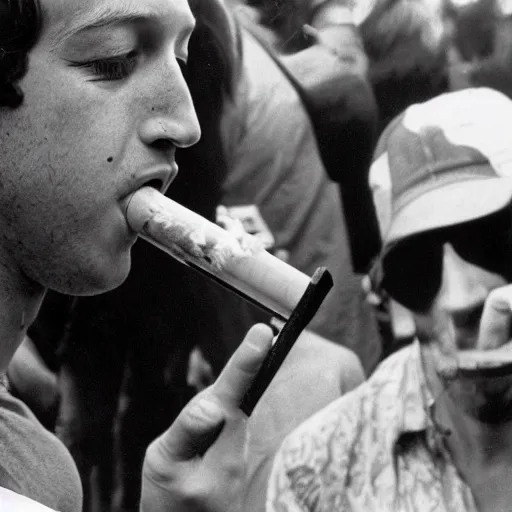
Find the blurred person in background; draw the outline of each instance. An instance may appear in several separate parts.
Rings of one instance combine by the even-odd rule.
[[[378,121],[375,99],[367,79],[368,63],[357,27],[371,6],[372,1],[358,3],[355,7],[343,0],[312,1],[308,0],[288,0],[277,2],[262,0],[243,1],[234,0],[227,2],[238,21],[266,48],[290,79],[305,105],[312,122],[323,163],[331,179],[339,184],[354,270],[358,273],[366,272],[372,259],[380,247],[377,225],[367,181],[367,174],[375,142]]]
[[[314,79],[320,74],[325,74],[323,60],[313,53],[315,47],[327,48],[336,53],[344,60],[363,63],[363,72],[356,71],[360,66],[351,66],[350,73],[338,71],[337,81],[332,81],[334,91],[353,91],[353,85],[361,91],[359,96],[347,94],[346,97],[359,97],[362,101],[352,104],[352,112],[359,112],[355,123],[332,123],[332,129],[341,135],[339,139],[325,134],[325,124],[314,124],[323,159],[331,177],[340,184],[354,267],[359,273],[366,273],[380,248],[380,234],[368,182],[368,172],[375,139],[395,116],[412,103],[429,99],[449,90],[448,43],[451,35],[443,1],[415,0],[411,1],[381,0],[352,2],[347,0],[315,1],[284,0],[280,2],[250,0],[243,5],[236,1],[234,9],[245,25],[257,28],[257,34],[273,34],[266,38],[301,84],[301,78],[309,72]],[[400,306],[392,303],[375,304],[386,354],[411,340],[414,335],[412,322]],[[314,26],[317,32],[317,38],[306,37],[308,33],[303,24]],[[363,93],[362,76],[373,92],[373,98]],[[288,54],[293,51],[295,60],[302,63],[306,71],[301,70]],[[354,138],[344,136],[343,125],[350,129]],[[316,66],[308,63],[308,50],[312,53],[311,59],[316,59]],[[373,120],[368,115],[370,105],[374,105]],[[343,93],[335,97],[343,103]],[[358,75],[358,80],[353,80],[354,74]],[[330,107],[336,103],[331,98]],[[364,125],[360,119],[368,120]]]
[[[452,25],[452,38],[454,45],[458,52],[462,61],[467,62],[479,61],[488,57],[494,52],[495,46],[496,23],[499,17],[500,8],[499,0],[471,0],[467,1],[447,0],[446,11]]]
[[[271,477],[266,510],[323,512],[361,510],[403,511],[432,509],[443,511],[505,511],[510,509],[512,454],[510,448],[511,427],[512,361],[510,350],[510,329],[512,314],[512,270],[510,257],[512,228],[512,153],[507,129],[512,119],[512,102],[499,92],[481,88],[446,94],[410,107],[387,127],[379,142],[373,161],[380,175],[390,183],[389,206],[378,210],[386,229],[383,250],[374,274],[378,290],[386,292],[413,312],[418,340],[387,358],[366,382],[309,419],[285,440],[277,456]]]
[[[512,98],[512,3],[503,1],[498,3],[495,15],[494,39],[491,53],[475,61],[468,68],[466,74],[466,86],[481,86],[490,87],[501,92]]]
[[[497,48],[497,38],[502,37],[497,33],[501,18],[499,1],[493,0],[446,0],[446,7],[445,11],[450,33],[450,47],[449,51],[450,65],[450,89],[457,90],[470,87],[476,83],[473,79],[473,73],[478,73],[482,64],[487,61],[492,62],[496,53],[502,53]]]
[[[413,103],[424,101],[448,90],[448,71],[447,64],[448,34],[446,29],[444,3],[440,0],[376,0],[371,10],[359,27],[364,46],[369,62],[369,78],[375,93],[380,115],[380,133],[393,118]]]

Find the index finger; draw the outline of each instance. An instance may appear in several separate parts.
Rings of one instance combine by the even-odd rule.
[[[511,285],[493,290],[489,295],[486,300],[480,324],[480,329],[477,348],[487,350],[498,348],[507,342],[510,337],[510,329],[512,310],[512,287]]]
[[[256,324],[249,331],[241,344],[230,359],[212,387],[211,392],[216,395],[225,403],[232,407],[238,407],[244,396],[258,372],[266,356],[272,345],[273,332],[269,326],[262,324]]]

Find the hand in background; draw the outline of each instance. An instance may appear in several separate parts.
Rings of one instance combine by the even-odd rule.
[[[480,324],[479,338],[477,348],[486,350],[490,350],[498,348],[510,341],[510,331],[512,316],[512,285],[508,285],[494,290],[490,293],[486,300]]]

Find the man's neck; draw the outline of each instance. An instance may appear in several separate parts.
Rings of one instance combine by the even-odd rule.
[[[35,319],[46,291],[43,287],[34,283],[24,275],[12,261],[8,263],[7,258],[3,258],[0,249],[0,375],[5,372],[16,350],[23,340],[30,325]]]

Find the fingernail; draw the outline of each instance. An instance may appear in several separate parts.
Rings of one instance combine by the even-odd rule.
[[[263,324],[255,324],[249,331],[244,342],[246,349],[249,349],[258,354],[262,353],[268,350],[268,345],[271,341],[273,337],[273,333],[271,328],[267,325]]]

